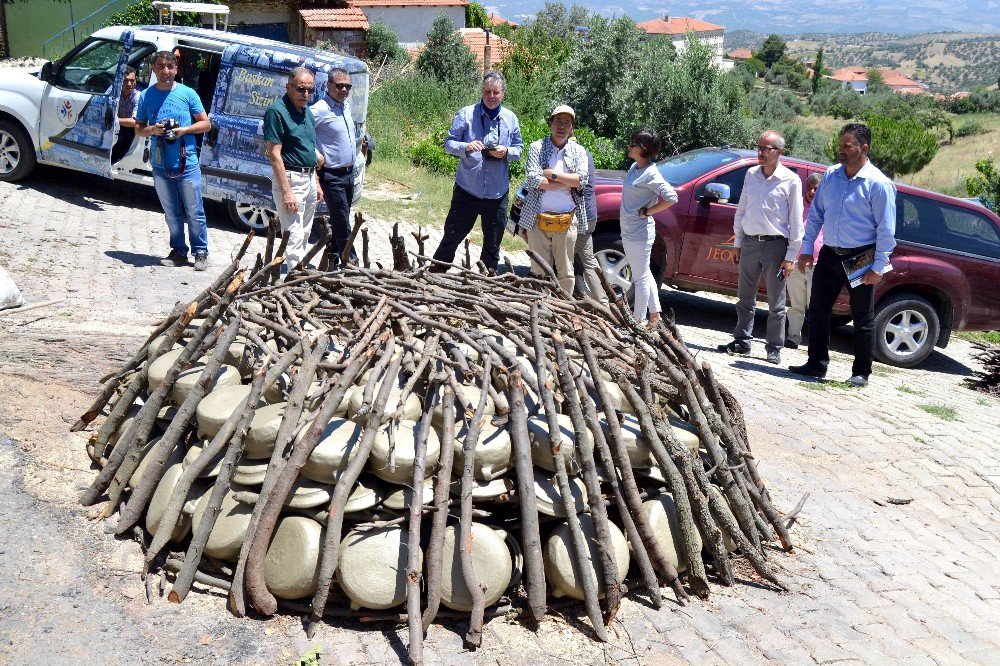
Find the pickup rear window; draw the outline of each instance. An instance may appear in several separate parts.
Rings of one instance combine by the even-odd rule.
[[[1000,260],[1000,233],[992,221],[986,216],[969,209],[940,202],[911,194],[899,193],[897,197],[897,239],[957,252]]]
[[[740,160],[741,156],[716,148],[706,148],[684,153],[668,159],[657,165],[665,180],[673,186],[678,186],[696,179],[702,175],[717,168]]]

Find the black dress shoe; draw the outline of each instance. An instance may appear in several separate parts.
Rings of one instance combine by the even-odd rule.
[[[786,339],[784,343],[784,347],[786,348],[793,349],[798,349],[799,345],[799,344],[793,341]]]
[[[789,366],[788,370],[793,373],[814,378],[821,379],[825,377],[826,373],[825,369],[812,366],[808,364],[793,366]]]

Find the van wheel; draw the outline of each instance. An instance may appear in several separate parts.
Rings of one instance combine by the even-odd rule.
[[[923,361],[931,354],[938,339],[940,331],[940,322],[936,310],[926,299],[910,294],[896,294],[877,304],[875,323],[875,356],[879,361],[895,366],[908,368],[916,366]]]
[[[33,145],[29,137],[19,124],[6,120],[0,120],[0,181],[12,182],[20,180],[29,175],[36,165],[36,157]]]
[[[631,268],[625,255],[621,238],[614,234],[595,234],[593,238],[594,246],[594,252],[600,268],[605,277],[616,292],[630,295],[632,284]]]
[[[237,228],[243,231],[253,230],[256,235],[266,236],[270,220],[275,221],[276,229],[280,228],[275,211],[263,207],[231,201],[227,201],[228,213],[231,221]]]

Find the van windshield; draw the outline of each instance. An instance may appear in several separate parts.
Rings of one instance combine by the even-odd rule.
[[[368,73],[364,71],[351,73],[351,78],[353,86],[349,99],[353,118],[356,123],[360,124],[364,123],[367,115],[368,95]]]
[[[739,155],[720,148],[704,148],[679,154],[662,162],[658,163],[658,168],[665,180],[673,186],[678,186],[691,181],[706,173],[724,165],[732,163],[742,159]]]

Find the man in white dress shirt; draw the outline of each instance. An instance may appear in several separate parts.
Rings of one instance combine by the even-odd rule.
[[[797,174],[780,163],[785,141],[776,131],[767,130],[758,139],[758,165],[748,170],[734,220],[734,261],[739,267],[737,318],[733,341],[719,349],[732,355],[749,356],[751,349],[755,304],[760,278],[764,275],[769,310],[766,333],[766,361],[776,364],[780,363],[780,351],[784,345],[786,292],[784,280],[792,270],[804,233],[801,179]]]

